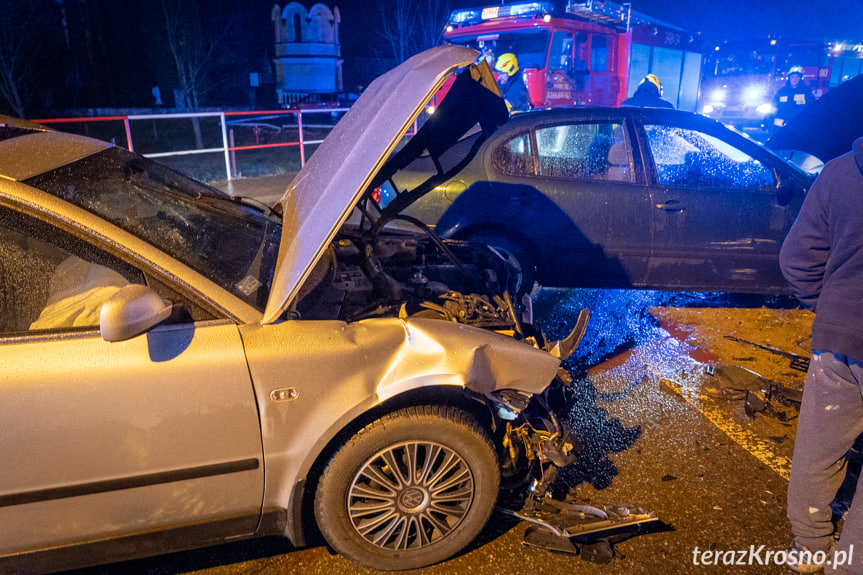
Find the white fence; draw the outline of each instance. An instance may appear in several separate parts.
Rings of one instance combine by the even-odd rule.
[[[278,148],[299,148],[299,167],[303,166],[313,151],[312,147],[319,145],[348,108],[310,108],[294,110],[247,111],[133,115],[42,119],[35,121],[45,124],[56,124],[58,129],[87,135],[122,145],[147,157],[161,158],[211,154],[218,154],[223,157],[225,178],[230,180],[237,176],[237,152]]]

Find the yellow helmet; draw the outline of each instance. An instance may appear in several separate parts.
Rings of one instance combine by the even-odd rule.
[[[495,65],[495,70],[506,74],[509,76],[513,76],[518,70],[518,62],[516,56],[511,53],[505,53],[497,58]]]
[[[804,68],[801,66],[797,65],[792,67],[791,67],[788,73],[789,76],[793,74],[800,74],[802,78],[804,74]]]
[[[662,95],[662,85],[659,79],[656,75],[652,74],[648,74],[640,83],[649,82],[655,85],[660,95]]]

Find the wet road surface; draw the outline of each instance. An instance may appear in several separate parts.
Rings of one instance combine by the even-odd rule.
[[[787,359],[725,338],[729,335],[806,355],[812,315],[796,308],[788,298],[731,297],[722,295],[603,290],[540,290],[536,300],[537,322],[551,338],[564,336],[582,307],[591,308],[592,317],[582,345],[567,365],[575,376],[570,395],[570,422],[585,445],[579,462],[561,471],[561,478],[574,487],[580,504],[635,504],[655,512],[660,520],[646,525],[615,545],[616,558],[602,566],[575,557],[521,544],[526,525],[496,513],[482,537],[458,557],[418,572],[497,574],[505,573],[630,574],[695,573],[788,573],[766,554],[786,549],[791,533],[785,514],[785,496],[796,424],[796,409],[775,402],[773,414],[746,415],[742,400],[716,394],[717,378],[708,374],[705,366],[738,365],[793,388],[802,388],[804,373],[789,367]],[[121,573],[288,574],[371,573],[330,552],[324,545],[298,550],[280,538],[238,543],[105,567],[77,573]]]

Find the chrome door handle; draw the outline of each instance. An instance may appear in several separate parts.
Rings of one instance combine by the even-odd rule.
[[[669,213],[681,213],[685,210],[680,204],[679,200],[672,199],[662,203],[656,204],[656,208],[660,209]]]

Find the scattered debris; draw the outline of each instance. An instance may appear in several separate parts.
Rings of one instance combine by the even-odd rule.
[[[614,541],[630,536],[632,533],[617,535],[622,528],[637,526],[641,524],[658,520],[655,514],[636,506],[627,506],[605,505],[598,507],[544,497],[539,501],[529,499],[522,511],[516,512],[503,510],[515,517],[533,524],[525,531],[523,543],[528,546],[540,547],[552,551],[579,555],[584,560],[596,563],[606,563],[616,556],[613,546]]]
[[[757,347],[757,348],[765,350],[771,353],[785,357],[790,359],[790,367],[800,371],[807,372],[809,366],[810,358],[776,348],[771,346],[750,341],[731,336],[725,335],[725,339]]]
[[[791,388],[777,382],[770,380],[751,370],[740,366],[712,366],[705,366],[704,370],[706,374],[715,378],[718,385],[711,387],[705,387],[701,390],[708,396],[728,400],[743,400],[747,416],[753,417],[758,413],[777,418],[781,421],[787,421],[789,415],[782,410],[776,408],[778,404],[799,410],[802,399],[802,390]]]
[[[606,505],[596,506],[577,500],[575,488],[570,488],[563,501],[555,499],[549,490],[556,478],[557,466],[551,465],[544,471],[542,481],[535,480],[519,512],[502,506],[498,509],[504,513],[531,524],[524,533],[524,545],[539,547],[552,551],[579,555],[584,560],[599,563],[610,561],[615,555],[613,543],[633,536],[632,529],[636,529],[642,524],[659,520],[655,514],[635,505]]]

